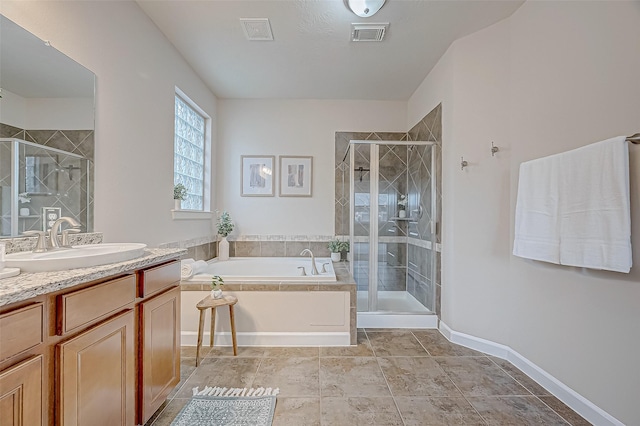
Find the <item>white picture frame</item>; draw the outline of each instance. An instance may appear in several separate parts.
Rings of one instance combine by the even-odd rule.
[[[241,155],[241,196],[246,197],[273,197],[275,194],[274,187],[275,165],[275,156],[247,155]]]
[[[280,178],[280,188],[279,195],[282,197],[312,197],[313,156],[279,156]]]

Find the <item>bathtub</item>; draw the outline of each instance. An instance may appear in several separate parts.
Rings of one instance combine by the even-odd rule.
[[[330,258],[315,258],[319,275],[311,275],[311,258],[307,257],[233,257],[226,261],[210,260],[206,271],[195,275],[185,282],[210,282],[212,275],[220,275],[224,280],[225,284],[229,283],[296,282],[336,282],[336,275]],[[304,267],[307,275],[302,277],[300,267]],[[324,264],[326,272],[321,273]]]

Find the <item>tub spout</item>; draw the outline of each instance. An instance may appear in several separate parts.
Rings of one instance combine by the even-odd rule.
[[[311,275],[319,275],[319,273],[316,266],[315,257],[311,250],[309,249],[305,249],[300,253],[301,257],[308,253],[311,257]]]

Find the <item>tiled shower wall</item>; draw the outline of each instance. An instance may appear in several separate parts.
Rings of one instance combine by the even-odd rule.
[[[335,235],[349,236],[350,222],[349,218],[350,200],[349,140],[432,141],[436,143],[433,148],[422,146],[380,146],[380,170],[379,193],[386,196],[386,205],[380,206],[379,247],[379,263],[385,267],[379,268],[379,281],[378,286],[380,290],[406,290],[427,307],[435,307],[436,313],[440,316],[440,251],[432,248],[430,240],[430,221],[441,219],[441,105],[438,105],[407,133],[390,133],[336,132],[335,147]],[[367,290],[363,283],[367,281],[368,268],[364,260],[368,255],[367,242],[358,243],[358,236],[368,235],[368,222],[357,222],[353,233],[356,241],[352,242],[352,253],[354,265],[354,274],[361,290]],[[405,221],[392,220],[397,216],[397,194],[408,194],[407,214],[412,219]],[[369,147],[356,148],[355,168],[369,169]],[[369,172],[362,171],[362,183],[357,172],[355,185],[357,192],[368,192]],[[430,213],[431,201],[431,185],[432,173],[436,178],[437,209],[435,215]],[[441,240],[440,224],[436,225],[436,243],[438,248]],[[432,256],[435,256],[435,283],[431,282]],[[435,155],[435,170],[431,170],[431,155]]]
[[[93,182],[94,152],[94,130],[27,130],[0,123],[0,138],[15,138],[80,155],[88,160],[88,171],[82,169],[75,181],[79,183],[80,197],[79,206],[66,206],[63,191],[58,191],[47,200],[41,199],[36,200],[32,198],[32,202],[20,207],[30,207],[37,214],[41,206],[37,202],[43,202],[52,207],[61,207],[63,215],[72,215],[80,218],[80,222],[85,226],[82,231],[92,231],[94,227],[94,217],[93,212],[94,198],[93,194],[94,188]],[[31,222],[32,229],[41,229],[41,223]],[[0,182],[7,182],[7,176],[0,176]],[[5,166],[1,172],[5,175]],[[71,211],[78,211],[73,215]],[[10,182],[10,169],[8,178]]]

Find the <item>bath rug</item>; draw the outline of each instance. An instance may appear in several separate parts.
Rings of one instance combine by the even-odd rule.
[[[266,388],[249,389],[245,388],[206,387],[200,392],[197,387],[193,389],[194,396],[178,414],[170,425],[175,426],[268,426],[272,425],[276,402],[276,396],[280,389]]]

